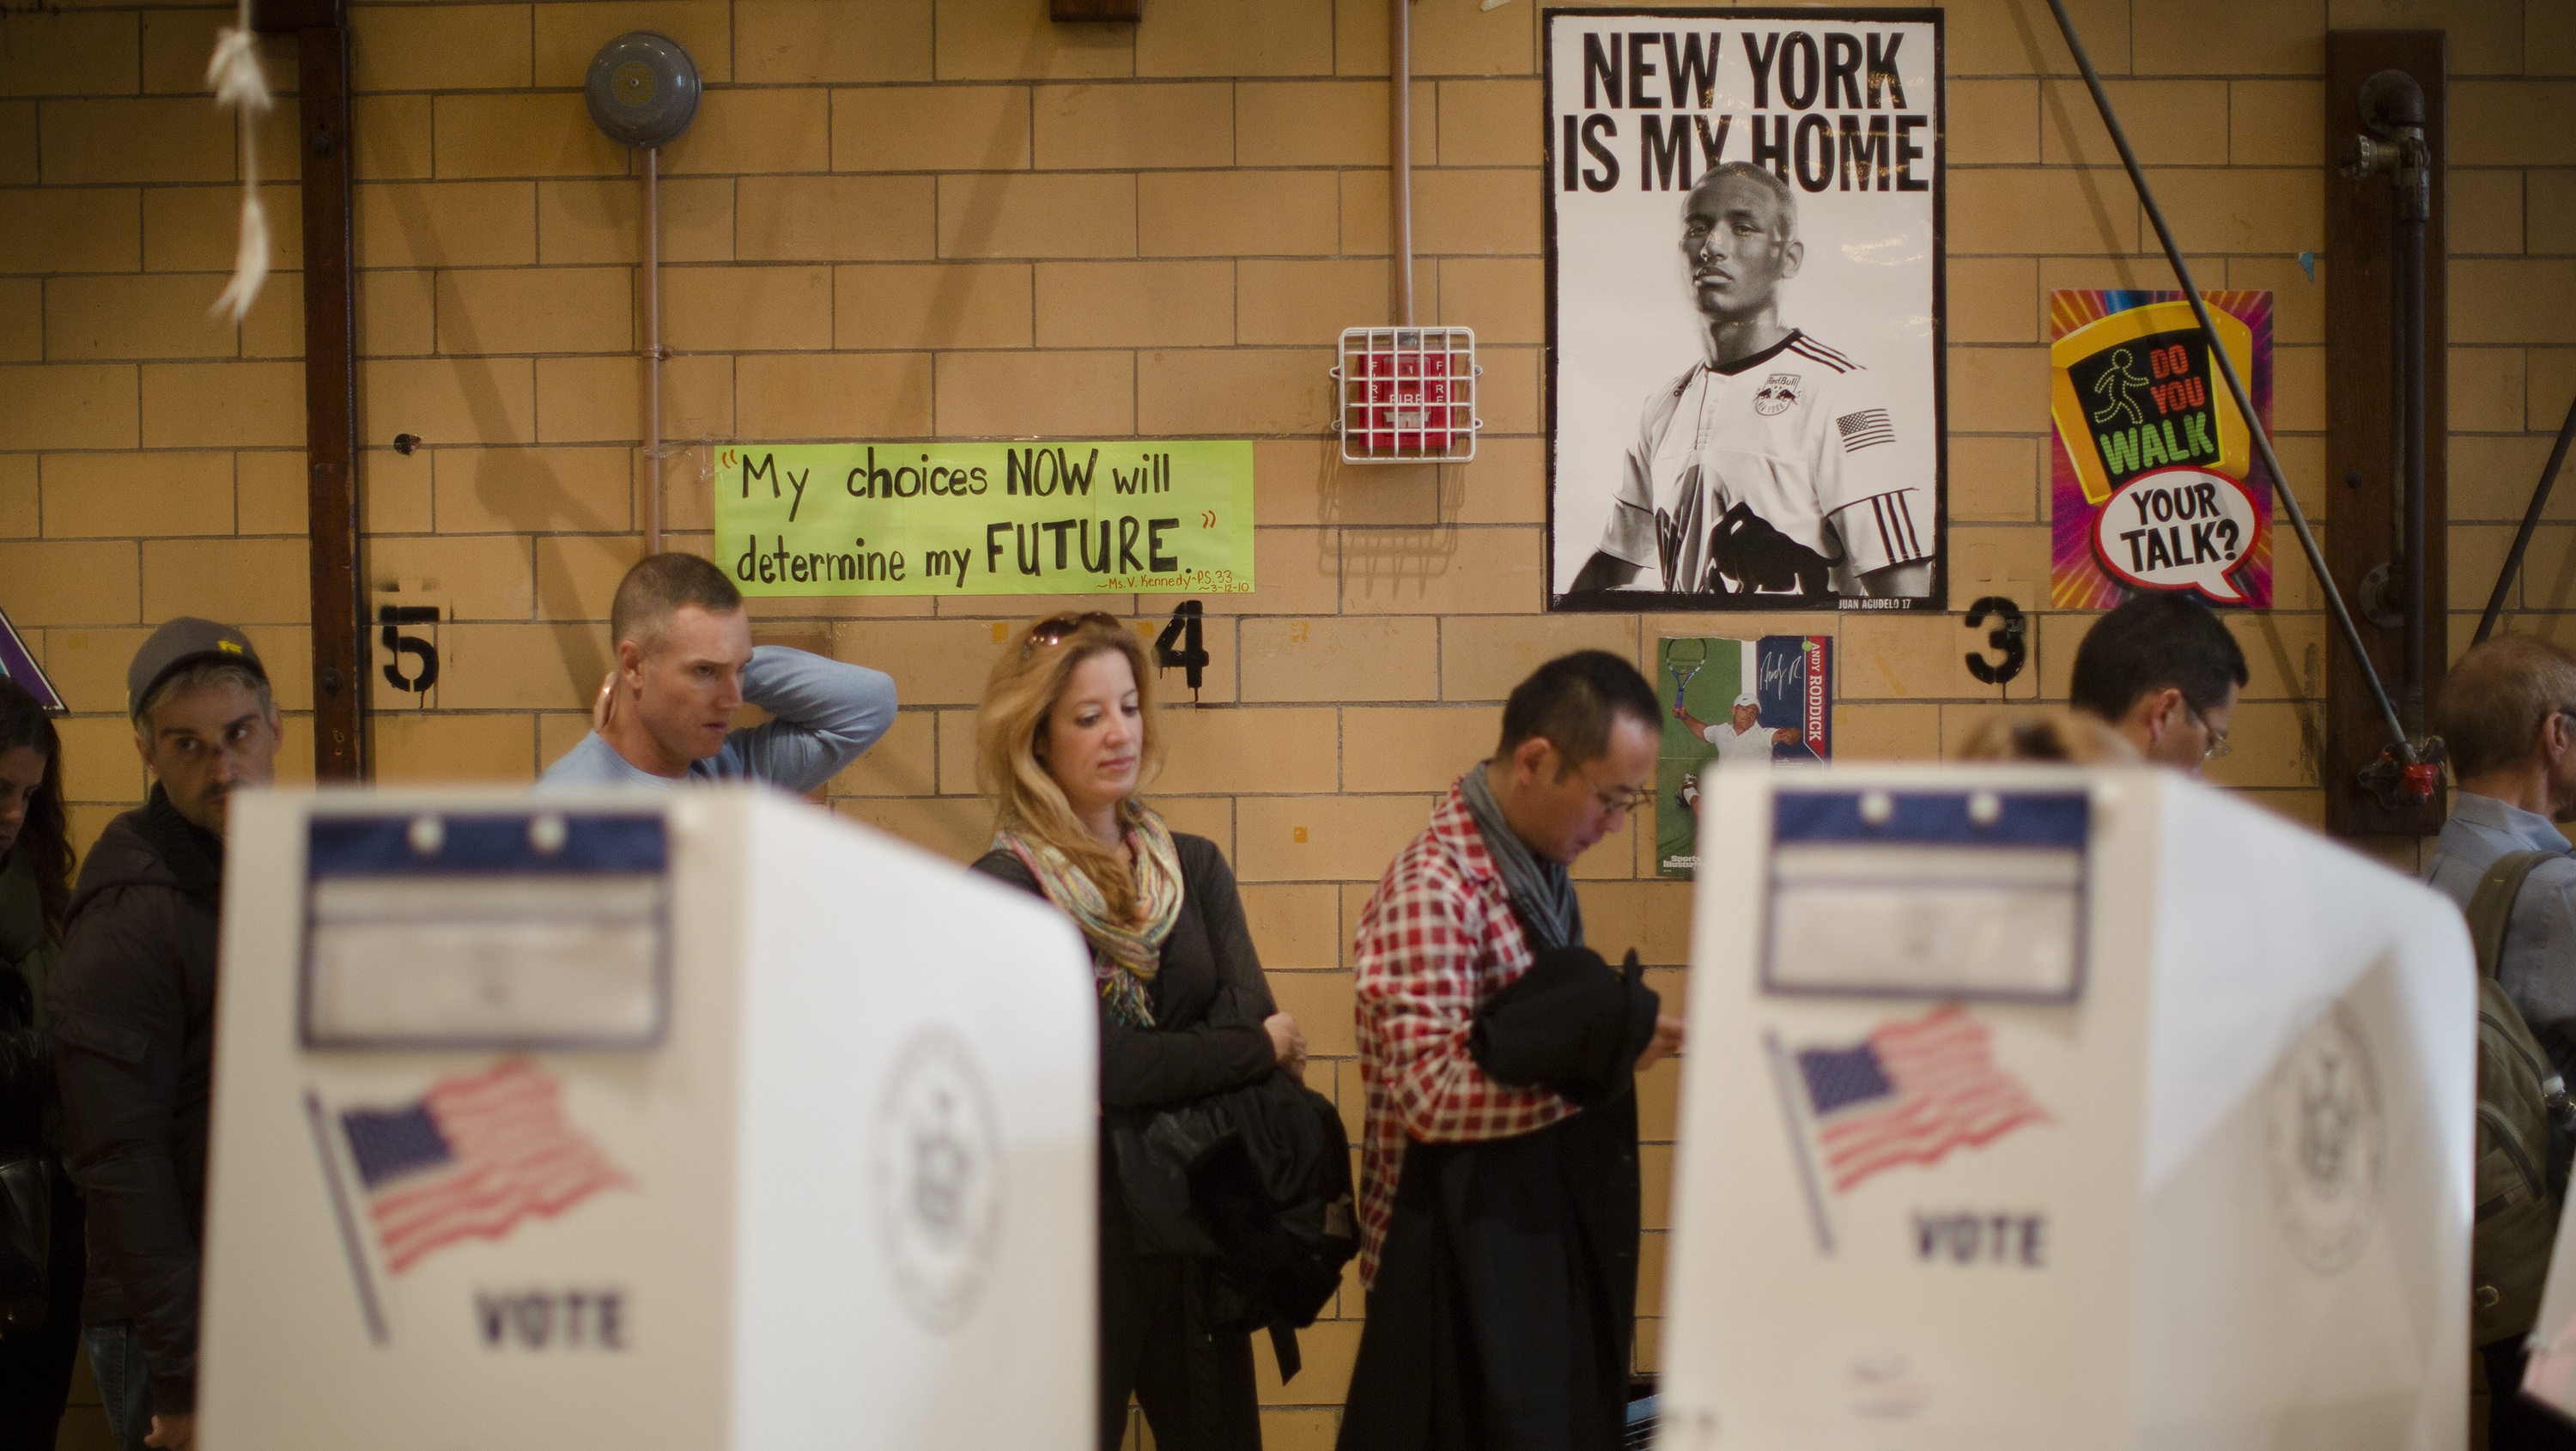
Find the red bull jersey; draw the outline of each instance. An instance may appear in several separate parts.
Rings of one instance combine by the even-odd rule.
[[[1920,458],[1930,439],[1905,439],[1866,368],[1795,329],[1777,345],[1735,363],[1699,363],[1647,400],[1600,551],[1659,574],[1660,585],[1641,575],[1636,587],[1688,592],[1797,594],[1797,589],[1766,591],[1727,575],[1711,557],[1714,533],[1731,508],[1741,503],[1786,538],[1819,557],[1834,594],[1860,595],[1859,575],[1932,557],[1934,546],[1934,503]]]

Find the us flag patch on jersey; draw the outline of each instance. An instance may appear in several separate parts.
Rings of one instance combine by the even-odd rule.
[[[1867,447],[1895,442],[1895,434],[1889,414],[1883,409],[1867,409],[1837,417],[1836,422],[1846,453],[1856,452]]]

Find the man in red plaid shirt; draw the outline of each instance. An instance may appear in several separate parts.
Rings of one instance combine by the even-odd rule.
[[[1465,774],[1383,878],[1356,932],[1357,1018],[1366,1096],[1360,1213],[1367,1319],[1341,1434],[1341,1451],[1619,1447],[1634,1303],[1638,1205],[1633,1072],[1679,1048],[1682,1027],[1637,980],[1633,957],[1624,978],[1583,947],[1581,915],[1566,868],[1651,796],[1662,717],[1653,689],[1626,659],[1592,650],[1547,663],[1511,694],[1496,756]]]

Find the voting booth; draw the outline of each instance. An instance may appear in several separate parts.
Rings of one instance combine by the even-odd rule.
[[[1070,924],[1038,901],[766,788],[548,794],[254,793],[234,799],[222,951],[199,1404],[205,1451],[512,1451],[516,1448],[1088,1448],[1094,1436],[1096,1030],[1088,958]]]
[[[2466,1428],[2466,1298],[2475,1041],[2474,964],[2457,908],[2432,891],[2261,809],[2168,772],[2140,768],[1839,766],[1800,773],[1721,773],[1701,809],[1688,1036],[1662,1351],[1661,1451],[1989,1451],[2457,1448]]]
[[[2529,1357],[2519,1392],[2556,1410],[2561,1415],[2576,1421],[2576,1215],[2565,1214],[2563,1206],[2536,1320],[2526,1340]],[[2499,1386],[2493,1391],[2498,1397],[2509,1393]]]
[[[2560,1414],[2576,1420],[2576,1245],[2571,1245],[2571,1228],[2576,1228],[2576,1218],[2561,1211],[2557,1238],[2552,1248],[2550,1265],[2535,1323],[2526,1341],[2529,1355],[2520,1392],[2557,1410]],[[2500,1386],[2494,1394],[2507,1394]]]

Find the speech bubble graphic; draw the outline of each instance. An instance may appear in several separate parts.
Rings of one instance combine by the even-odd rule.
[[[2249,601],[2230,576],[2249,561],[2260,523],[2254,502],[2240,481],[2207,470],[2183,466],[2153,470],[2129,480],[2115,491],[2095,518],[2093,545],[2099,563],[2114,577],[2139,588],[2164,591],[2195,590],[2213,602],[2243,604]]]

